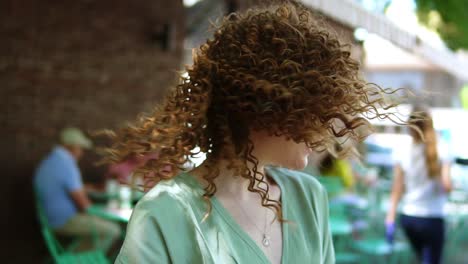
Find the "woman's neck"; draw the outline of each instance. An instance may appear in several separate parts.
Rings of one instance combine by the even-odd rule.
[[[236,175],[234,170],[228,168],[228,162],[224,161],[220,161],[210,166],[206,166],[202,165],[194,169],[191,174],[192,174],[205,186],[208,184],[202,175],[205,175],[214,168],[217,168],[220,174],[213,180],[217,190],[215,195],[218,197],[235,197],[241,200],[248,200],[252,199],[252,196],[258,197],[258,194],[253,193],[248,190],[250,184],[250,180],[239,175]],[[269,185],[274,184],[271,179],[266,177],[265,168],[264,164],[260,164],[256,167],[258,172],[264,175],[263,181],[269,184]],[[261,187],[266,188],[258,181],[256,181],[256,187]],[[258,173],[256,176],[257,178],[262,177]]]

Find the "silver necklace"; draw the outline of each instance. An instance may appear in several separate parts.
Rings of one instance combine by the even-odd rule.
[[[262,242],[263,246],[268,247],[271,245],[271,238],[268,234],[267,231],[267,227],[269,227],[272,225],[267,225],[267,216],[268,210],[269,209],[265,208],[264,227],[263,232],[261,228],[259,228],[255,222],[256,221],[252,221],[252,220],[245,210],[241,204],[239,204],[239,207],[243,213],[247,218],[255,227],[262,235]]]

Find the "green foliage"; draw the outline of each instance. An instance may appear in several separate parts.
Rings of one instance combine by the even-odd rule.
[[[468,49],[468,0],[415,0],[417,7],[417,13],[419,21],[437,32],[445,42],[449,48],[454,50],[461,49]]]

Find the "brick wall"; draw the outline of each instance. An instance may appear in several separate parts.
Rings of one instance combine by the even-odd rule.
[[[36,229],[31,188],[31,183],[34,167],[55,143],[59,130],[65,126],[76,126],[88,131],[103,128],[112,128],[134,119],[138,112],[147,110],[161,99],[168,86],[175,82],[175,70],[180,69],[184,31],[184,12],[182,0],[155,0],[151,1],[103,0],[98,1],[86,0],[65,1],[53,0],[8,0],[0,2],[0,144],[0,156],[3,180],[0,191],[0,202],[3,221],[9,221],[2,227],[15,225],[19,228],[7,230],[8,242],[11,248],[17,242],[22,244],[24,251],[31,252],[41,240]],[[91,179],[99,175],[101,170],[92,167],[93,154],[82,162],[84,178]],[[21,256],[11,251],[8,263],[28,262],[28,256]]]

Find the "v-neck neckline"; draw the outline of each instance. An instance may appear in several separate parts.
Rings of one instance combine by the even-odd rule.
[[[219,214],[221,217],[236,234],[252,249],[263,262],[267,263],[271,263],[270,261],[264,252],[260,247],[253,239],[240,225],[233,217],[232,215],[222,204],[214,195],[211,199],[213,207]],[[282,182],[276,174],[273,168],[266,168],[269,174],[274,180],[280,189],[281,193],[280,199],[282,206],[283,219],[288,219],[287,204],[287,199],[285,199],[286,192]],[[288,238],[289,232],[287,222],[281,223],[282,231],[282,249],[281,262],[282,264],[287,263]],[[192,183],[203,190],[201,183],[196,179],[188,172],[184,174],[186,174]]]

